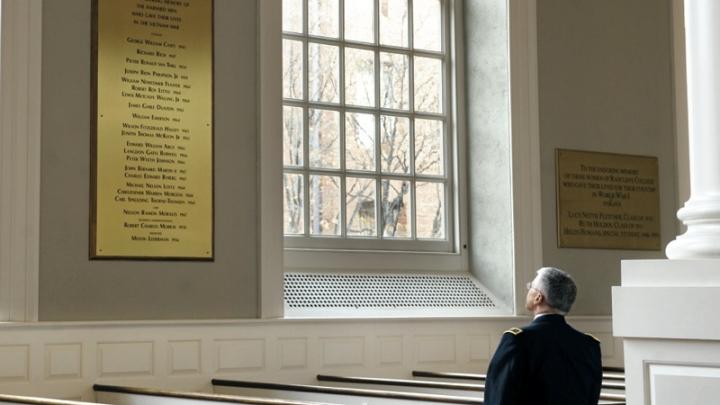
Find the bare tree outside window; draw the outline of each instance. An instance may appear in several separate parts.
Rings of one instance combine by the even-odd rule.
[[[357,240],[361,249],[363,240],[445,241],[451,233],[448,216],[452,186],[449,174],[447,95],[446,75],[448,60],[446,45],[445,0],[283,0],[283,105],[284,227],[286,236]]]

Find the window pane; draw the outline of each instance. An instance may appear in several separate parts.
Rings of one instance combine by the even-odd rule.
[[[303,109],[299,107],[283,106],[283,119],[284,123],[283,130],[283,164],[286,166],[303,166]]]
[[[374,236],[377,234],[376,229],[376,191],[375,180],[370,178],[360,178],[348,177],[346,181],[346,194],[347,236]]]
[[[323,168],[336,169],[340,168],[340,115],[338,111],[328,110],[310,109],[308,125],[309,129],[309,163],[312,168]]]
[[[442,81],[442,63],[440,59],[419,57],[415,57],[414,72],[415,110],[418,111],[434,113],[442,113],[443,88]]]
[[[437,120],[415,119],[415,173],[421,175],[444,175],[443,130],[443,125],[442,121]]]
[[[310,188],[309,193],[310,197],[310,235],[325,235],[327,236],[340,235],[340,177],[332,176],[328,176],[310,175]]]
[[[390,116],[381,116],[381,170],[386,173],[401,173],[406,174],[410,173],[410,145],[409,122],[409,118]]]
[[[345,143],[346,169],[351,170],[375,171],[375,118],[373,114],[351,113],[346,113],[345,124]]]
[[[375,105],[375,59],[373,51],[351,48],[345,48],[345,104],[371,107]]]
[[[311,101],[328,102],[336,103],[339,102],[339,47],[314,43],[309,43],[308,47],[309,95]]]
[[[386,45],[404,47],[408,47],[408,9],[407,0],[379,0],[380,8],[380,43]]]
[[[308,18],[309,34],[326,37],[337,38],[339,33],[339,0],[308,0]]]
[[[301,41],[296,41],[283,39],[283,98],[299,99],[303,99],[303,46]]]
[[[433,182],[418,182],[416,186],[416,204],[417,216],[416,220],[417,226],[417,237],[425,239],[445,239],[445,199],[444,184]]]
[[[381,69],[380,85],[381,99],[381,107],[400,110],[407,110],[409,107],[409,59],[406,55],[389,53],[381,53],[380,59]]]
[[[303,0],[283,0],[282,6],[283,10],[283,14],[282,21],[283,31],[288,32],[303,33]]]
[[[345,21],[345,40],[374,43],[374,0],[349,0],[344,2]]]
[[[411,238],[411,230],[410,209],[411,205],[410,198],[410,182],[401,180],[382,180],[381,186],[382,198],[382,214],[383,236],[387,238]]]
[[[414,0],[413,7],[413,32],[414,30],[413,43],[415,48],[436,51],[442,51],[442,13],[440,0]]]
[[[303,176],[300,174],[294,174],[284,173],[284,234],[304,234],[304,201]]]

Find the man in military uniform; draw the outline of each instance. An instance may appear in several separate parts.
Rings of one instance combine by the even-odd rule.
[[[484,400],[484,405],[598,405],[602,380],[602,367],[599,341],[590,335],[579,332],[566,323],[565,318],[575,300],[577,290],[574,282],[568,274],[556,268],[546,267],[538,270],[535,279],[527,285],[526,307],[534,316],[532,323],[522,328],[513,328],[505,332],[488,369]]]

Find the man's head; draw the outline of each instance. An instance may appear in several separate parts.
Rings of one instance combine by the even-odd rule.
[[[537,270],[537,275],[533,281],[528,284],[528,291],[526,299],[526,309],[536,315],[542,313],[555,313],[563,315],[567,314],[570,310],[575,300],[577,292],[576,286],[570,275],[556,268],[550,267],[545,267]]]

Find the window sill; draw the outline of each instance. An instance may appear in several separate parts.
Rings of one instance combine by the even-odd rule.
[[[464,272],[468,270],[466,249],[459,253],[447,252],[396,251],[328,249],[284,248],[284,266],[286,270],[337,271],[381,271],[386,272],[393,271],[421,273],[429,271],[440,272]]]

